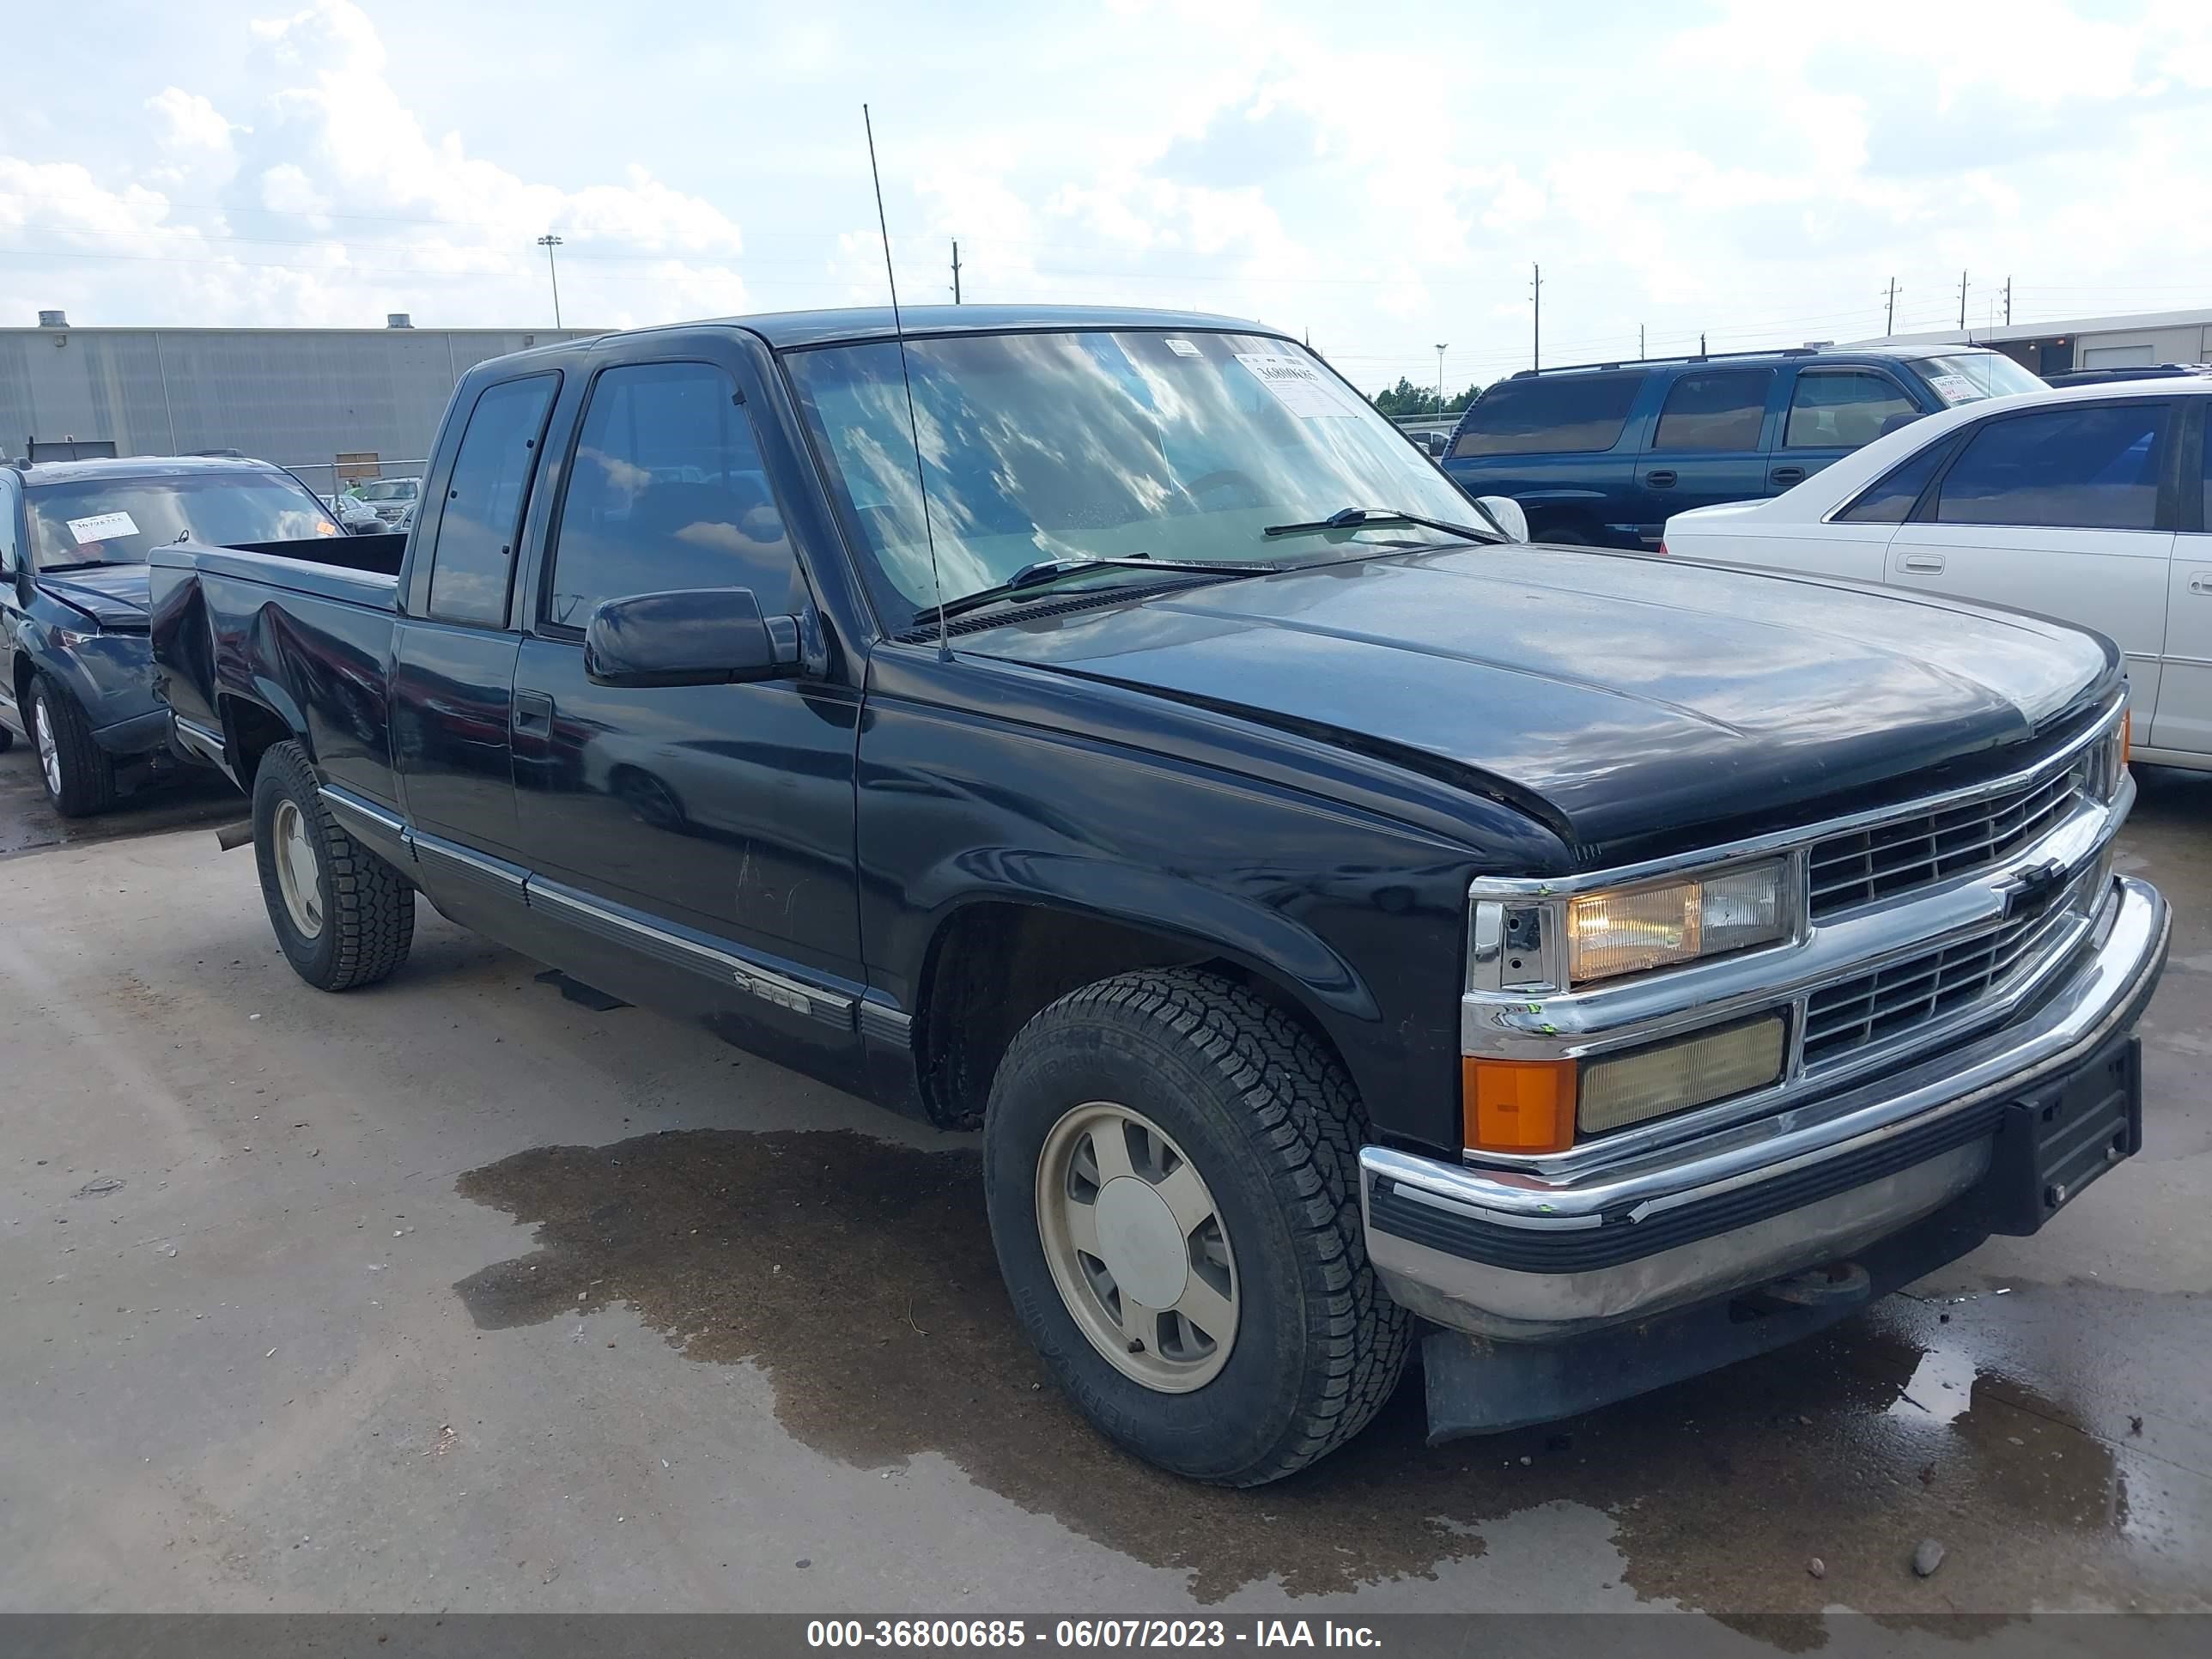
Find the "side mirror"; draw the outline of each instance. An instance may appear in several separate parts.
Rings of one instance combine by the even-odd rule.
[[[604,601],[593,611],[586,630],[583,661],[586,676],[593,684],[617,687],[658,687],[757,682],[784,678],[797,672],[803,660],[798,617],[763,617],[756,596],[749,588],[718,588],[652,593]]]
[[[1476,505],[1483,509],[1512,542],[1525,544],[1530,540],[1530,532],[1525,512],[1518,502],[1510,497],[1498,495],[1486,495],[1476,499]]]

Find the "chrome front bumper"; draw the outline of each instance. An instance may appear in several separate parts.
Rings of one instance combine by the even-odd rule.
[[[1996,1117],[2009,1098],[2080,1066],[2136,1021],[2154,988],[2168,948],[2169,909],[2149,884],[2119,877],[2077,959],[2029,1011],[1978,1038],[1781,1112],[1662,1149],[1645,1159],[1576,1175],[1524,1168],[1475,1169],[1370,1145],[1361,1152],[1361,1194],[1368,1254],[1388,1290],[1401,1304],[1440,1325],[1507,1340],[1558,1340],[1771,1281],[1867,1247],[1966,1195],[1987,1171]]]

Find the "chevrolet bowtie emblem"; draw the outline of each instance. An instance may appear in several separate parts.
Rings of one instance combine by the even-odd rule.
[[[2039,914],[2067,880],[2069,872],[2058,860],[2051,859],[2041,865],[2019,873],[2000,889],[2004,899],[2003,918],[2008,921]]]

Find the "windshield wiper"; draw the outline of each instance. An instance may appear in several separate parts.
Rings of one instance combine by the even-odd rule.
[[[1068,558],[1042,560],[1020,568],[1006,581],[951,599],[939,607],[926,607],[917,612],[910,627],[950,619],[996,602],[1050,585],[1066,577],[1099,568],[1133,568],[1154,572],[1238,575],[1273,574],[1282,568],[1275,564],[1250,562],[1157,560],[1142,554],[1127,557]]]
[[[1495,530],[1485,530],[1395,509],[1347,507],[1323,520],[1266,526],[1261,533],[1268,538],[1331,530],[1350,530],[1400,524],[1420,526],[1477,542],[1500,543],[1509,539]]]

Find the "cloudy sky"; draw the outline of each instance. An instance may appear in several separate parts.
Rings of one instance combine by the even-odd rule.
[[[2212,5],[2203,0],[1716,1],[1550,8],[1526,3],[1297,4],[1255,0],[621,4],[246,0],[96,0],[10,32],[0,126],[0,326],[63,306],[76,324],[377,325],[393,310],[428,325],[536,325],[551,320],[541,233],[559,234],[563,320],[597,326],[882,299],[860,103],[872,104],[904,300],[945,299],[956,235],[966,298],[1146,303],[1253,315],[1305,333],[1363,386],[1444,374],[1453,388],[1528,365],[1530,264],[1541,261],[1547,361],[1662,350],[1861,337],[1882,331],[1884,286],[1897,280],[1899,330],[1955,325],[1962,268],[1971,323],[2000,319],[2008,276],[2016,321],[2212,304]]]

